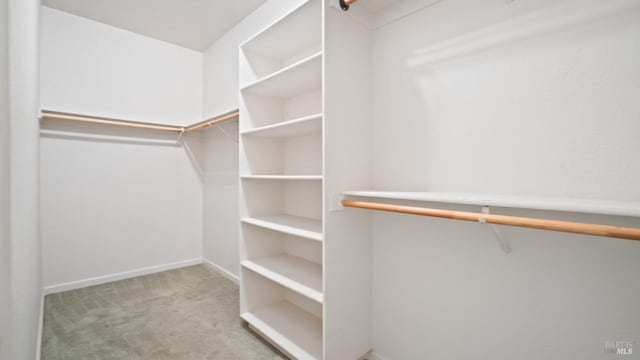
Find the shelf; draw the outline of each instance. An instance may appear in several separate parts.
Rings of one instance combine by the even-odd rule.
[[[288,234],[310,239],[318,241],[322,241],[323,237],[322,232],[322,222],[318,220],[288,215],[275,215],[271,216],[251,217],[241,219],[242,222],[245,223]]]
[[[267,28],[241,44],[241,48],[269,58],[282,60],[291,58],[304,51],[311,48],[320,48],[322,41],[322,17],[321,1],[308,1],[286,15]]]
[[[323,303],[322,284],[322,266],[318,264],[293,256],[285,254],[249,260],[241,262],[242,266],[255,272],[279,284],[311,299],[319,303]]]
[[[305,181],[314,180],[312,181],[322,180],[322,175],[243,175],[239,178],[247,180],[300,180]]]
[[[542,197],[515,196],[483,194],[429,192],[407,192],[373,191],[344,191],[344,195],[350,197],[368,198],[445,203],[513,208],[559,211],[595,214],[640,217],[640,202],[605,201],[601,200],[568,198]]]
[[[255,328],[260,333],[268,338],[296,359],[322,359],[322,320],[292,304],[288,302],[284,301],[273,305],[264,307],[248,312],[242,313],[241,317]]]
[[[322,114],[315,114],[309,116],[261,127],[241,132],[241,135],[246,136],[266,137],[275,138],[285,138],[306,135],[314,133],[318,133],[322,131]]]
[[[320,88],[322,84],[322,53],[318,52],[313,55],[295,63],[285,68],[255,82],[241,89],[241,92],[272,97],[288,98]]]

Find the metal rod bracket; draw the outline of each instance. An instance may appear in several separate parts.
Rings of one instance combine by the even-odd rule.
[[[497,226],[493,224],[489,224],[489,225],[493,232],[499,245],[505,254],[510,254],[511,250],[510,242],[506,238],[502,232]],[[490,214],[490,210],[489,206],[483,206],[482,210],[482,214]],[[486,220],[480,216],[478,220],[480,224],[486,224]]]
[[[178,136],[177,140],[177,144],[180,145],[182,144],[182,139],[185,132],[185,128],[183,127],[181,127]]]

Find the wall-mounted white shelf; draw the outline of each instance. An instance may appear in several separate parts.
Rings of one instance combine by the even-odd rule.
[[[320,2],[308,2],[303,4],[264,30],[254,36],[241,45],[242,49],[271,59],[282,60],[289,59],[311,48],[315,48],[320,49],[322,41],[322,19],[318,15],[321,11]]]
[[[292,180],[313,181],[317,181],[322,180],[322,175],[243,175],[239,178],[246,180]]]
[[[275,138],[285,138],[305,135],[322,132],[322,114],[315,114],[309,116],[282,122],[241,132],[241,135],[246,136],[266,137]]]
[[[251,270],[277,283],[319,303],[323,303],[322,284],[322,265],[293,256],[286,254],[278,255],[242,261],[241,266]]]
[[[290,215],[272,215],[270,216],[252,217],[242,218],[241,221],[248,224],[292,235],[318,241],[322,241],[323,237],[322,232],[322,221]]]
[[[257,330],[273,341],[286,352],[297,359],[322,359],[322,320],[292,304],[288,302],[284,301],[279,303],[263,307],[247,312],[242,313],[241,317]]]
[[[401,192],[385,191],[359,190],[357,191],[346,191],[342,194],[348,197],[371,198],[412,201],[418,201],[499,207],[572,212],[607,215],[627,216],[640,217],[640,202],[609,201],[603,200],[567,198],[518,196],[481,194],[434,192]]]
[[[272,97],[288,98],[320,88],[322,84],[322,53],[318,52],[300,61],[257,81],[256,82],[241,89],[241,92]]]

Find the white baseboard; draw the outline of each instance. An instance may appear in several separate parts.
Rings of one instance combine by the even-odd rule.
[[[44,321],[44,299],[45,297],[44,290],[41,295],[41,300],[39,318],[37,339],[36,348],[35,360],[40,360],[41,358],[42,340]]]
[[[70,282],[47,286],[44,289],[44,295],[52,294],[106,283],[135,277],[155,273],[193,265],[201,264],[203,259],[197,258],[172,263],[148,267],[107,275]]]
[[[203,258],[202,261],[203,264],[213,270],[219,273],[227,278],[236,284],[239,284],[239,277],[218,265],[207,259]]]

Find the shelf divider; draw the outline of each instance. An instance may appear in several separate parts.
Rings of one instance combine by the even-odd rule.
[[[314,114],[308,116],[286,121],[264,126],[241,132],[240,135],[247,136],[267,137],[278,138],[284,138],[304,135],[321,132],[322,128],[322,114]]]
[[[315,181],[322,180],[322,175],[242,175],[240,179],[249,180],[294,180],[311,181]]]
[[[268,229],[284,233],[309,239],[319,241],[323,241],[322,226],[322,222],[319,220],[310,219],[291,215],[270,215],[272,216],[249,217],[242,218],[241,222]]]

